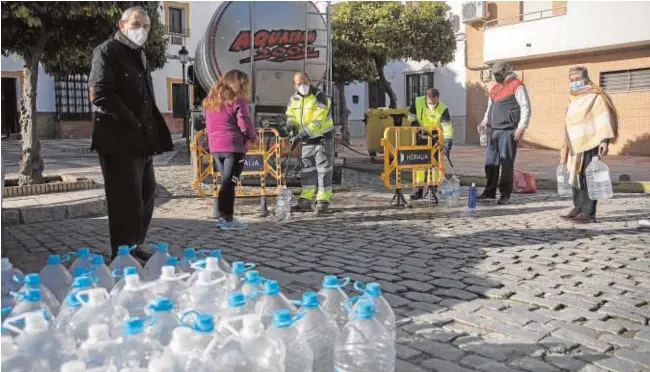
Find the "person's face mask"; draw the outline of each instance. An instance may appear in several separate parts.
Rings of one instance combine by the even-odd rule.
[[[497,83],[501,83],[505,80],[505,76],[503,72],[499,72],[497,73],[493,73],[493,76],[495,80]]]
[[[297,89],[298,93],[304,96],[308,94],[310,89],[310,86],[307,84],[300,84]]]
[[[148,36],[148,32],[143,28],[139,27],[136,28],[128,29],[124,32],[125,36],[134,43],[139,46],[142,46],[146,41]]]
[[[585,85],[584,81],[582,80],[578,80],[570,83],[570,89],[573,91],[579,90],[583,88]]]
[[[427,106],[430,110],[434,108],[435,108],[438,102],[436,98],[435,100],[428,100],[427,102]]]

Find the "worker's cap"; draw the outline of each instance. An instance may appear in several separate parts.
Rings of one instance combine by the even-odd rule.
[[[491,71],[492,73],[496,73],[501,72],[505,70],[507,66],[507,63],[505,62],[495,62],[491,67]]]

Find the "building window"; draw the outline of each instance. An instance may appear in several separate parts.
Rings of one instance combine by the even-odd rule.
[[[184,38],[189,36],[190,34],[188,26],[189,24],[189,3],[183,2],[163,2],[164,6],[166,28],[169,35],[170,42],[175,45],[184,45]]]
[[[65,77],[59,77],[55,78],[55,103],[57,115],[61,120],[91,120],[91,102],[89,97],[88,80],[87,75],[70,75]]]
[[[608,91],[629,91],[650,90],[650,68],[643,68],[641,69],[636,69],[616,71],[604,72],[600,72],[600,85],[603,90]]]
[[[188,91],[187,86],[183,90],[184,87],[182,83],[172,83],[172,110],[173,118],[183,118],[186,110],[184,108],[187,102],[188,106],[190,102],[185,100],[185,96]]]
[[[434,87],[434,72],[424,72],[426,73],[409,74],[405,76],[406,82],[406,104],[409,106],[414,104],[416,98],[425,94],[427,89]]]

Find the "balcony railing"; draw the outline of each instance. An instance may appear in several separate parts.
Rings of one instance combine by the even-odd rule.
[[[165,25],[165,32],[170,35],[171,35],[189,36],[190,32],[190,29],[186,28],[180,28],[175,26]]]
[[[520,14],[508,17],[501,18],[490,20],[485,22],[485,29],[491,28],[515,24],[533,21],[565,15],[567,14],[567,6],[554,7],[555,8],[527,13]]]

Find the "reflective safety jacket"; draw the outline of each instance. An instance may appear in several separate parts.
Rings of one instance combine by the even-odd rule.
[[[304,96],[300,95],[297,91],[293,94],[289,101],[286,113],[288,124],[299,130],[307,132],[310,138],[315,138],[320,137],[334,130],[334,125],[331,113],[331,101],[322,90],[310,87],[309,95]]]
[[[440,99],[433,109],[429,109],[426,103],[426,96],[421,96],[416,98],[414,106],[412,105],[408,115],[409,122],[413,125],[417,123],[424,128],[436,128],[442,126],[444,138],[453,138],[454,129],[451,123],[450,116],[447,106]]]

